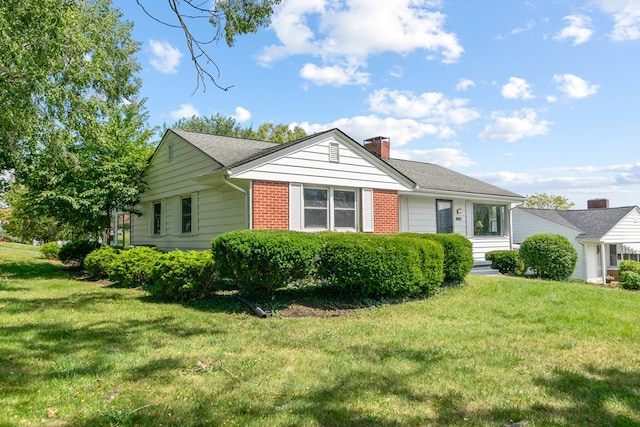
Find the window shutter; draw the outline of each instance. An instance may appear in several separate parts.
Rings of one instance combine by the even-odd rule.
[[[191,194],[192,204],[191,208],[192,210],[192,235],[198,235],[199,230],[198,213],[198,192],[195,192]]]
[[[362,231],[365,232],[374,232],[373,209],[373,189],[363,188],[362,191],[362,220],[363,218]]]
[[[173,197],[171,205],[172,205],[174,214],[173,229],[173,235],[181,235],[182,223],[181,197]]]
[[[301,231],[303,228],[303,224],[302,217],[303,213],[302,204],[302,185],[298,184],[290,183],[289,198],[289,229],[292,230]]]
[[[146,212],[147,218],[147,236],[149,237],[153,236],[153,202],[150,202],[145,204],[145,211],[143,211],[143,216]]]

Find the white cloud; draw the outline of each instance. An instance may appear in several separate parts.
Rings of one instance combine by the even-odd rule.
[[[515,35],[526,32],[531,31],[536,25],[534,21],[528,21],[525,27],[519,27],[512,30],[510,34]]]
[[[510,77],[509,82],[505,84],[502,88],[501,93],[504,98],[509,99],[530,99],[535,98],[531,92],[531,86],[525,79],[514,77]]]
[[[524,138],[547,134],[551,123],[547,120],[539,119],[536,112],[531,109],[523,109],[513,113],[510,117],[506,117],[494,114],[494,122],[486,126],[485,129],[477,136],[482,140],[504,140],[511,142]]]
[[[171,118],[178,120],[184,118],[190,118],[194,116],[199,116],[200,114],[196,108],[190,104],[180,104],[178,109],[170,112],[169,114]]]
[[[178,71],[178,67],[183,54],[176,48],[165,42],[162,42],[151,39],[149,43],[151,47],[152,56],[150,59],[150,64],[158,71],[167,74],[176,74]]]
[[[594,84],[591,84],[587,81],[579,77],[572,74],[564,74],[562,75],[554,75],[553,80],[558,84],[558,88],[567,98],[574,99],[581,99],[597,93],[599,86]]]
[[[367,116],[357,116],[349,118],[341,118],[331,122],[322,124],[305,122],[301,123],[292,123],[291,126],[300,126],[309,134],[315,133],[334,128],[338,128],[357,141],[361,142],[369,138],[377,136],[383,136],[391,138],[391,148],[396,149],[414,140],[427,136],[437,136],[443,131],[440,127],[410,119],[382,118],[375,115],[369,115]]]
[[[469,158],[464,152],[457,148],[435,148],[437,149],[420,150],[416,149],[412,150],[391,150],[391,156],[392,158],[425,162],[437,164],[447,168],[462,167],[468,167],[476,164],[476,162]]]
[[[434,92],[427,92],[417,95],[410,92],[385,89],[373,91],[368,100],[369,104],[372,111],[389,115],[420,119],[439,124],[454,124],[458,125],[466,123],[479,117],[479,112],[467,107],[469,100],[460,98],[447,99],[442,93]]]
[[[240,106],[239,106],[235,108],[235,114],[231,117],[234,119],[238,122],[244,122],[248,120],[252,117],[252,115],[250,111]]]
[[[461,78],[456,85],[456,91],[466,91],[468,88],[473,87],[476,85],[474,81],[467,79]]]
[[[371,55],[389,52],[405,54],[418,50],[438,53],[445,64],[457,61],[464,51],[455,34],[445,30],[445,16],[437,9],[443,5],[438,1],[414,0],[352,0],[336,1],[314,0],[287,0],[273,17],[271,27],[276,33],[279,43],[265,47],[257,59],[264,66],[293,55],[311,55],[321,58],[323,65],[317,66],[316,70],[327,69],[337,63],[347,64],[359,68],[366,66],[366,59]],[[315,71],[307,67],[306,72]],[[324,82],[322,78],[316,82]]]
[[[355,85],[362,85],[369,83],[369,73],[358,72],[356,67],[351,66],[347,67],[343,67],[338,65],[319,67],[314,64],[308,63],[303,66],[300,72],[301,77],[319,85],[332,85],[336,86]]]
[[[627,41],[640,39],[640,2],[637,0],[593,0],[600,8],[604,12],[610,15],[614,21],[614,26],[609,37],[616,41]]]
[[[563,17],[563,20],[568,21],[569,25],[561,30],[559,33],[554,36],[554,39],[560,40],[573,39],[573,46],[587,42],[591,38],[593,31],[591,28],[591,20],[589,17],[582,15],[571,15]]]

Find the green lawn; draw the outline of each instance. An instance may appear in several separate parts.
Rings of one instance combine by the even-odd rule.
[[[640,418],[640,293],[573,283],[560,283],[501,277],[469,276],[467,286],[450,289],[430,299],[334,313],[312,310],[298,304],[293,310],[282,307],[266,320],[250,315],[246,307],[228,296],[192,305],[157,303],[141,290],[112,288],[96,282],[76,280],[57,264],[39,258],[38,253],[16,245],[0,243],[0,426],[29,425],[58,426],[134,425],[165,426],[227,425],[252,426],[498,426],[527,419],[529,426],[639,426]],[[287,317],[288,313],[309,311],[323,316]]]

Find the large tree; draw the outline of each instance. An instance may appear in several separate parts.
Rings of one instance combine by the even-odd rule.
[[[224,116],[220,114],[216,114],[208,117],[196,116],[181,119],[173,124],[172,128],[176,128],[189,131],[244,138],[280,143],[292,141],[307,136],[306,131],[298,126],[291,128],[288,125],[267,123],[260,125],[256,131],[252,126],[243,126],[232,117]],[[164,125],[164,132],[168,128]]]
[[[574,206],[574,203],[568,200],[566,197],[558,195],[552,195],[545,193],[535,193],[535,194],[528,196],[523,206],[530,208],[551,209],[556,209],[565,210],[569,209]]]
[[[175,19],[171,21],[161,20],[149,5],[159,0],[136,0],[137,4],[153,19],[165,25],[181,30],[185,37],[185,41],[197,74],[196,91],[201,84],[204,91],[209,80],[217,87],[224,90],[230,89],[222,86],[218,83],[219,71],[216,62],[207,47],[213,43],[223,38],[228,46],[233,46],[237,36],[256,32],[261,28],[269,25],[276,6],[280,4],[282,0],[214,0],[210,1],[192,0],[167,0],[169,6]],[[206,20],[212,27],[212,31],[204,31],[198,34],[193,27]]]
[[[138,176],[145,165],[150,151],[148,141],[152,132],[146,129],[146,114],[143,100],[137,99],[141,81],[136,77],[139,67],[134,57],[139,45],[130,38],[131,24],[121,23],[121,14],[111,7],[109,0],[6,0],[0,7],[0,57],[7,59],[0,71],[12,81],[25,80],[22,84],[10,84],[0,78],[0,98],[12,117],[2,119],[0,133],[3,144],[3,167],[14,166],[16,185],[22,185],[33,211],[73,225],[77,233],[98,235],[108,224],[110,211],[126,209],[133,205],[141,190]]]

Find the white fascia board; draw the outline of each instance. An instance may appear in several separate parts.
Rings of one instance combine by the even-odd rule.
[[[522,197],[498,196],[500,195],[481,194],[471,193],[440,190],[426,190],[416,189],[412,191],[404,191],[399,193],[399,195],[404,195],[424,197],[445,197],[455,199],[462,199],[472,201],[501,202],[508,203],[516,203],[525,201],[527,198]]]

